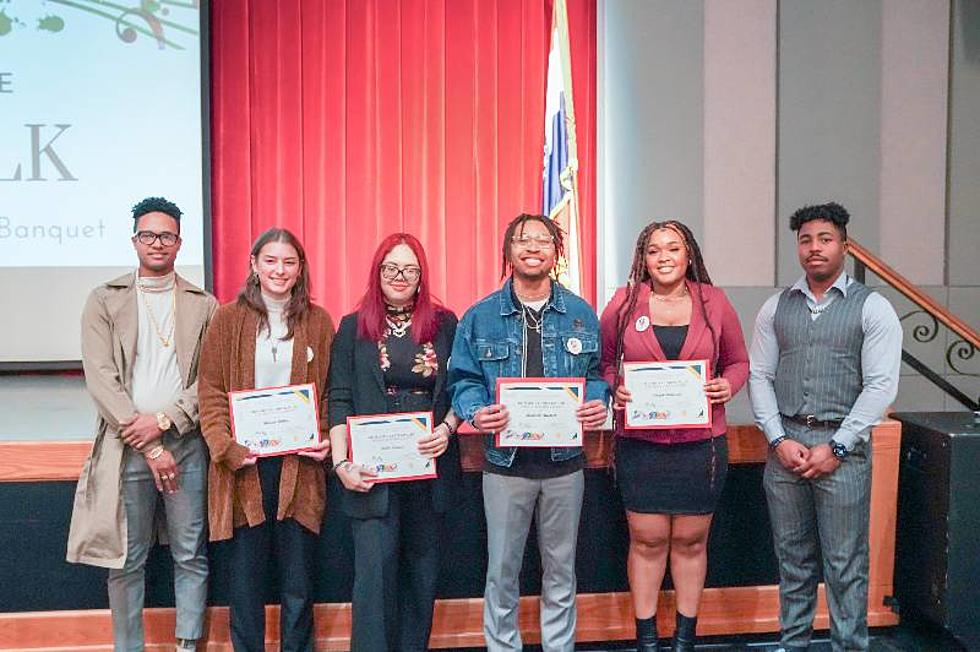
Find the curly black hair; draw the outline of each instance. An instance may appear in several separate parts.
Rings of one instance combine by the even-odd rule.
[[[138,221],[142,216],[152,212],[161,212],[166,214],[173,218],[177,223],[179,229],[182,212],[176,204],[162,197],[147,197],[132,207],[133,227],[134,234],[137,230]]]
[[[799,231],[802,225],[810,221],[820,219],[832,222],[840,232],[843,240],[847,240],[846,226],[851,218],[848,212],[843,206],[835,202],[831,202],[823,204],[802,207],[790,216],[790,228],[794,231]]]

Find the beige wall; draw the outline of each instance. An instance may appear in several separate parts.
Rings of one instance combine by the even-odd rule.
[[[797,0],[599,0],[600,80],[600,196],[600,304],[621,283],[637,231],[652,218],[670,216],[691,224],[703,247],[713,279],[729,292],[749,339],[755,314],[765,298],[800,275],[787,216],[801,205],[838,199],[852,212],[851,235],[975,327],[980,326],[980,129],[980,0],[864,0],[860,2]],[[980,373],[980,353],[963,361],[949,351],[956,341],[942,329],[925,343],[913,338],[913,327],[929,323],[920,314],[906,317],[906,349],[974,397],[980,394],[980,379],[957,372]],[[905,366],[899,408],[944,409],[958,406]],[[914,308],[890,290],[883,290],[903,317]],[[750,419],[744,395],[733,406],[738,422]],[[689,87],[699,83],[701,97]],[[700,156],[701,170],[691,168]]]

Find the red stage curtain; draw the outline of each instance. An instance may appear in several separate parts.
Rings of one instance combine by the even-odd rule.
[[[212,134],[213,254],[215,290],[222,302],[233,299],[245,277],[250,242],[264,229],[277,224],[295,231],[307,249],[316,300],[337,319],[353,308],[367,281],[369,260],[379,240],[393,231],[408,231],[421,238],[431,262],[433,292],[458,313],[499,285],[502,227],[519,212],[540,212],[544,97],[552,1],[548,0],[224,0],[212,4]],[[578,133],[587,299],[595,296],[595,0],[568,0]]]

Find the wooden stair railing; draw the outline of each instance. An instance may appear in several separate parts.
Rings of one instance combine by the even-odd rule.
[[[956,334],[969,349],[961,358],[965,359],[970,358],[980,350],[980,334],[962,319],[952,313],[895,270],[854,240],[848,239],[848,252],[855,260],[855,278],[864,283],[866,269],[870,271],[909,300],[924,312]],[[908,352],[903,350],[903,360],[949,395],[973,411],[980,410],[980,400],[975,400],[965,394]]]

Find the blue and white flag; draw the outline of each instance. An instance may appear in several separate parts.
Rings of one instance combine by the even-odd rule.
[[[565,257],[557,262],[558,280],[577,295],[582,292],[581,245],[578,204],[577,177],[578,167],[567,13],[565,0],[555,0],[548,67],[544,131],[545,135],[543,174],[543,213],[556,221],[565,233]]]

